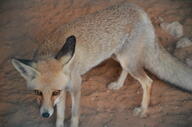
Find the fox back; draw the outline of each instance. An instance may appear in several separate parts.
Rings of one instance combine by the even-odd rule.
[[[55,41],[50,41],[42,46],[45,52],[52,50],[55,45],[63,44],[63,40],[72,35],[73,35],[77,38],[77,42],[74,56],[73,60],[80,72],[82,74],[86,72],[104,60],[110,57],[115,53],[121,50],[128,45],[129,41],[134,41],[135,38],[139,36],[145,36],[145,38],[155,38],[154,31],[150,21],[148,17],[144,11],[137,6],[129,3],[122,4],[116,5],[101,11],[88,15],[84,17],[81,17],[69,23],[64,25],[55,32],[60,36],[53,40]],[[141,39],[137,41],[140,43]],[[145,31],[149,31],[146,34]]]

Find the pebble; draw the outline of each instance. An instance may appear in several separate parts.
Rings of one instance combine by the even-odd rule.
[[[192,67],[192,58],[187,58],[185,61],[188,66],[191,67]]]
[[[176,48],[183,48],[187,47],[192,46],[192,42],[189,38],[185,37],[181,38],[176,44]]]
[[[183,35],[183,26],[177,21],[175,21],[171,23],[167,23],[165,22],[160,24],[161,28],[173,36],[173,37],[178,38],[182,37]]]

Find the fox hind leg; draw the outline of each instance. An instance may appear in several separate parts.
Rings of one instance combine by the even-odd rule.
[[[122,69],[123,68],[119,78],[118,80],[109,84],[108,87],[110,89],[118,89],[122,87],[126,78],[128,73],[134,78],[139,81],[143,89],[143,94],[142,99],[141,106],[134,109],[134,115],[138,115],[142,117],[146,117],[147,116],[147,112],[150,101],[150,98],[151,88],[153,80],[148,76],[144,70],[138,63],[141,63],[136,59],[133,61],[126,59],[127,58],[122,55],[120,56],[117,55],[116,59],[118,60],[121,65]],[[127,62],[130,61],[132,62]]]
[[[123,60],[121,60],[121,59],[117,57],[113,57],[113,59],[119,62],[122,68],[122,72],[121,72],[120,76],[117,81],[115,81],[109,84],[108,87],[110,89],[115,90],[119,89],[123,86],[124,82],[126,79],[128,72],[125,68],[124,65]]]
[[[122,87],[126,78],[128,73],[134,78],[139,81],[143,89],[143,94],[142,99],[141,106],[134,109],[134,115],[139,115],[137,116],[145,117],[147,116],[147,112],[150,101],[150,96],[152,83],[153,81],[146,73],[142,67],[137,64],[139,63],[136,58],[134,61],[133,61],[126,59],[126,56],[117,54],[117,58],[116,56],[115,60],[119,61],[120,64],[122,68],[122,71],[118,80],[109,84],[108,87],[110,89],[118,89]],[[130,61],[132,62],[127,62]]]
[[[108,88],[114,90],[120,89],[123,85],[128,73],[127,71],[123,69],[120,75],[120,76],[117,81],[113,82],[108,85]]]
[[[130,73],[132,76],[133,77],[137,80],[138,80],[141,85],[143,89],[143,94],[142,99],[141,106],[134,109],[134,115],[135,115],[139,116],[138,115],[142,117],[146,117],[147,116],[147,112],[149,104],[150,104],[150,100],[151,88],[153,80],[148,76],[144,70],[145,69],[139,69],[139,71],[135,72],[130,72]]]
[[[134,109],[134,115],[138,115],[142,117],[146,117],[148,108],[150,101],[151,86],[153,81],[152,80],[146,73],[143,68],[141,64],[142,62],[139,57],[133,56],[135,57],[128,57],[130,56],[126,54],[131,54],[129,53],[122,52],[117,54],[116,55],[115,60],[117,60],[120,64],[122,68],[122,71],[118,80],[109,84],[108,87],[110,89],[118,89],[122,87],[126,78],[128,73],[134,78],[139,81],[143,89],[143,95],[141,105],[140,107]]]

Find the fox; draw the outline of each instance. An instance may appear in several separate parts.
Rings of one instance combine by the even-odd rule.
[[[141,106],[137,107],[133,110],[134,114],[141,117],[146,117],[148,113],[148,109],[150,102],[151,91],[153,80],[146,72],[146,70],[157,76],[160,79],[174,85],[175,86],[190,91],[192,90],[192,69],[167,52],[159,42],[155,32],[155,30],[150,19],[145,11],[137,5],[126,2],[127,3],[119,3],[105,9],[76,19],[66,24],[60,28],[64,31],[58,40],[64,44],[56,54],[36,59],[24,59],[12,58],[12,63],[15,68],[26,81],[27,89],[34,90],[40,104],[40,116],[47,118],[51,117],[54,112],[54,107],[57,107],[57,112],[56,127],[64,127],[66,94],[68,91],[71,95],[72,104],[71,117],[71,122],[70,127],[79,127],[80,107],[80,99],[81,93],[82,75],[84,74],[105,60],[111,58],[120,63],[122,70],[121,74],[117,80],[107,85],[108,89],[115,90],[119,89],[123,86],[127,76],[129,74],[141,84],[143,91]],[[51,48],[58,42],[51,42],[53,43],[47,47]]]

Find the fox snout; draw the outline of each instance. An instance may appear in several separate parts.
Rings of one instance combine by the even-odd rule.
[[[36,89],[35,91],[34,89],[34,91],[38,98],[37,99],[37,103],[40,104],[40,115],[45,118],[47,118],[51,117],[54,112],[54,107],[60,100],[60,96],[61,90],[56,90],[54,91],[50,90],[46,90],[42,91],[44,90],[41,91]]]
[[[41,107],[40,111],[40,115],[45,118],[47,118],[51,117],[54,111],[54,109],[52,108],[46,109],[48,108]]]

